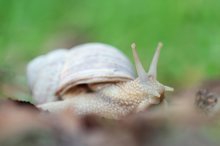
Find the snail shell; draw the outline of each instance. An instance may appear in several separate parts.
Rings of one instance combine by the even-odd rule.
[[[27,70],[27,74],[30,87],[36,104],[40,104],[57,100],[60,98],[62,99],[63,95],[71,91],[71,95],[78,94],[82,94],[86,92],[93,92],[111,84],[130,80],[134,79],[134,72],[133,67],[128,58],[124,54],[114,47],[112,46],[100,43],[90,43],[81,45],[74,47],[70,49],[59,49],[51,52],[47,54],[36,58],[28,64]]]
[[[52,52],[46,55],[43,55],[38,57],[29,63],[27,69],[27,74],[29,86],[32,92],[33,97],[36,103],[42,103],[57,100],[57,96],[53,95],[56,91],[59,84],[60,72],[64,64],[67,50],[63,49],[59,49]]]

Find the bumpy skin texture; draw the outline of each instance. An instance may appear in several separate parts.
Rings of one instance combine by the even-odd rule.
[[[102,117],[113,119],[119,119],[124,117],[134,112],[141,111],[151,105],[160,103],[161,99],[160,97],[156,97],[150,94],[150,90],[154,90],[158,91],[159,88],[160,93],[158,94],[162,95],[164,91],[164,87],[156,81],[152,81],[149,86],[143,85],[137,78],[136,80],[117,84],[107,87],[95,93],[85,94],[77,96],[72,98],[68,98],[67,100],[53,102],[40,105],[38,107],[44,110],[47,110],[51,112],[56,112],[61,111],[66,109],[70,109],[80,115],[89,114],[94,114],[98,115]]]

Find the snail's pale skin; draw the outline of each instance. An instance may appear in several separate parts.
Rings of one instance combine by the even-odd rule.
[[[156,97],[153,102],[150,97],[153,97],[153,95],[149,94],[149,88],[144,86],[140,83],[139,79],[136,79],[136,80],[124,83],[120,83],[106,88],[96,93],[86,94],[80,95],[76,97],[72,98],[68,98],[67,100],[54,102],[52,103],[48,103],[38,106],[42,109],[47,110],[53,112],[55,112],[63,110],[67,108],[71,109],[77,113],[81,115],[84,114],[93,114],[100,115],[100,116],[112,119],[120,119],[120,118],[132,113],[133,112],[137,111],[141,111],[153,104],[158,104],[160,101],[160,97]],[[156,85],[154,86],[159,89],[162,93],[164,90],[163,86],[154,84]]]
[[[114,84],[104,88],[94,93],[86,94],[79,95],[72,98],[66,98],[66,100],[52,102],[39,105],[37,106],[44,110],[52,112],[59,112],[68,109],[70,109],[80,115],[91,114],[95,114],[105,118],[114,119],[120,119],[130,114],[145,110],[147,108],[152,105],[158,104],[162,102],[164,97],[163,96],[166,91],[173,91],[173,89],[169,87],[163,85],[156,80],[156,72],[157,72],[156,68],[159,56],[161,44],[160,43],[155,54],[148,73],[145,72],[140,62],[135,49],[134,45],[132,46],[138,75],[138,78],[132,81]],[[66,96],[72,96],[67,94]]]

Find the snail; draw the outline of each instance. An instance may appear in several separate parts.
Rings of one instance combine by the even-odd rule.
[[[162,103],[164,99],[164,95],[165,91],[173,91],[173,88],[164,85],[157,81],[157,65],[162,44],[161,42],[158,45],[147,74],[144,69],[141,63],[136,50],[136,46],[134,43],[131,45],[138,77],[135,78],[133,67],[127,57],[115,47],[106,44],[98,43],[89,43],[74,47],[70,50],[60,49],[50,52],[50,53],[36,58],[29,63],[27,67],[27,74],[29,86],[32,92],[33,97],[38,108],[51,112],[59,112],[68,109],[72,110],[79,115],[92,114],[111,119],[120,119],[133,113],[143,111],[152,105],[156,105]]]

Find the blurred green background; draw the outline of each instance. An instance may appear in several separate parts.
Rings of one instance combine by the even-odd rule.
[[[179,88],[195,84],[202,80],[210,78],[218,78],[220,74],[219,65],[220,67],[220,0],[214,0],[144,0],[111,0],[107,1],[99,0],[67,0],[63,1],[55,0],[0,0],[0,55],[1,59],[0,64],[0,96],[7,96],[15,98],[30,99],[26,82],[25,72],[27,63],[33,58],[50,50],[61,47],[71,48],[74,45],[86,42],[102,42],[110,44],[119,48],[132,59],[130,44],[136,42],[141,59],[147,69],[155,48],[158,42],[162,41],[164,45],[159,64],[159,80],[163,83]]]

